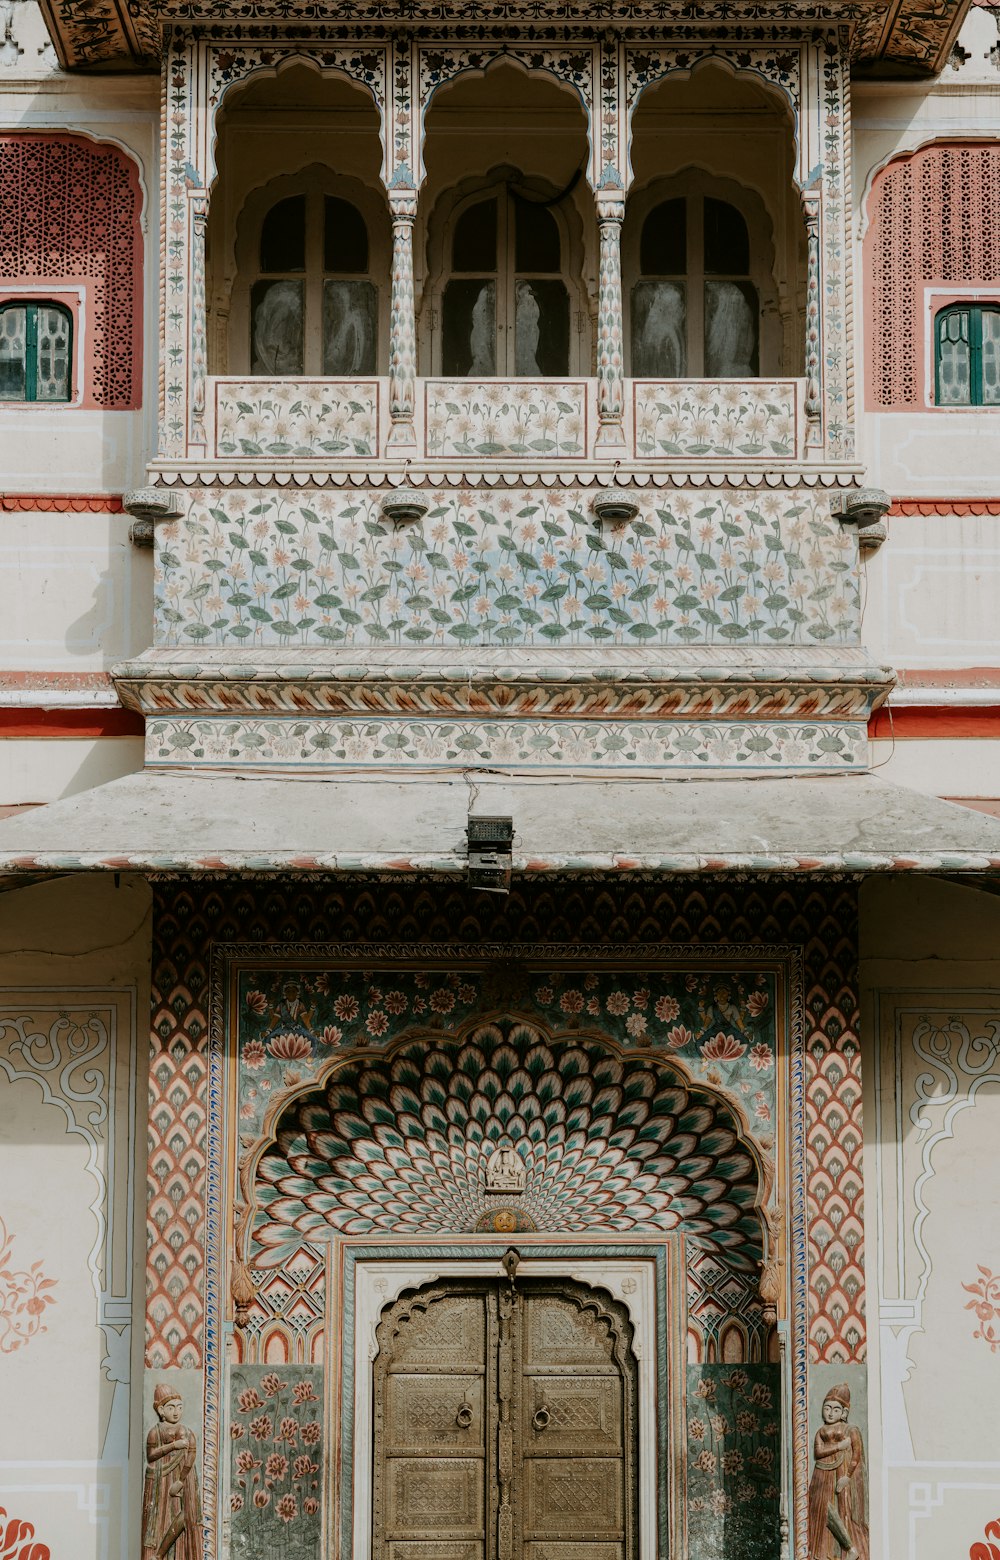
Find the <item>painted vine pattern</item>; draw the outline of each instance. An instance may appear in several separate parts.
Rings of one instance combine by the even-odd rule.
[[[46,1308],[56,1303],[50,1292],[58,1282],[44,1275],[42,1260],[36,1261],[27,1271],[14,1268],[12,1257],[13,1239],[0,1216],[0,1354],[9,1354],[24,1346],[39,1334],[48,1331],[45,1322]]]
[[[320,493],[311,502],[274,492],[263,495],[196,489],[186,518],[157,527],[156,592],[159,642],[173,645],[358,644],[463,646],[469,644],[855,643],[859,628],[857,541],[834,520],[823,497],[803,492],[748,494],[733,489],[705,495],[643,496],[641,515],[627,525],[604,531],[585,514],[586,495],[578,491],[558,496],[527,490],[501,496],[431,492],[429,511],[420,526],[392,527],[379,520],[376,496],[362,492]]]
[[[981,1339],[988,1344],[991,1352],[996,1353],[1000,1348],[1000,1275],[981,1265],[977,1264],[980,1277],[971,1284],[963,1283],[962,1288],[974,1297],[964,1305],[966,1310],[973,1310],[979,1325],[973,1332],[974,1339]]]

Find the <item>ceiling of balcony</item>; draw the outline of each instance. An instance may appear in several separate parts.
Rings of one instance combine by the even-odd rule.
[[[159,64],[163,24],[186,21],[247,23],[277,21],[344,23],[365,19],[385,21],[389,7],[377,0],[301,0],[290,8],[286,0],[246,0],[237,8],[214,0],[41,0],[41,7],[61,64],[67,69],[98,72],[156,70]],[[756,23],[840,19],[854,23],[853,59],[856,72],[868,76],[929,76],[943,69],[970,0],[817,0],[803,9],[780,0],[745,0],[723,5],[719,0],[709,0],[700,8],[677,4],[676,16],[684,21],[726,19]],[[454,11],[465,22],[540,21],[538,0],[473,0]],[[548,0],[552,22],[621,23],[625,9],[610,0]],[[628,23],[640,28],[646,16],[661,29],[672,8],[661,0],[633,0],[627,8]],[[440,19],[438,0],[410,0],[405,9],[407,22]]]

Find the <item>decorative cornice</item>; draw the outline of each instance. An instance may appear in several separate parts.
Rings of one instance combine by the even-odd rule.
[[[801,488],[851,489],[859,485],[860,468],[792,466],[782,470],[757,467],[699,468],[688,465],[674,469],[631,463],[628,473],[615,472],[613,462],[548,469],[530,469],[525,465],[478,467],[463,465],[392,466],[376,462],[352,469],[287,464],[271,468],[240,462],[238,466],[218,463],[194,466],[178,463],[152,465],[149,470],[150,481],[162,487],[257,489],[276,488],[307,491],[328,488],[397,488],[405,483],[407,489],[520,488],[529,486],[553,489],[610,486],[642,489]]]
[[[906,516],[933,516],[1000,515],[1000,498],[983,497],[978,498],[894,498],[886,518]]]
[[[43,512],[52,513],[104,513],[117,514],[123,512],[122,495],[58,495],[46,494],[2,493],[0,497],[0,512],[17,513]]]

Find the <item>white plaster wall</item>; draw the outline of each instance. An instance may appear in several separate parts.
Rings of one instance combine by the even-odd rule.
[[[863,590],[863,632],[866,645],[878,659],[886,658],[898,668],[937,668],[1000,665],[1000,634],[996,608],[1000,597],[1000,515],[895,515],[888,521],[889,539],[865,564]],[[1000,451],[990,479],[996,489],[1000,475]]]
[[[152,641],[152,551],[134,548],[127,537],[131,520],[127,514],[57,513],[38,511],[0,515],[0,576],[3,580],[3,610],[0,614],[0,669],[98,672],[146,648]]]
[[[869,479],[895,496],[975,496],[995,493],[1000,466],[1000,418],[988,411],[880,413],[864,409],[864,346],[866,327],[862,241],[867,224],[867,206],[873,177],[895,154],[914,150],[935,139],[994,139],[1000,135],[1000,71],[988,52],[998,41],[996,13],[971,10],[958,41],[970,57],[960,70],[949,68],[931,85],[923,82],[855,82],[851,93],[854,140],[855,260],[856,291],[855,336],[862,406],[859,411],[859,452]]]
[[[957,738],[953,739],[909,739],[896,742],[878,739],[870,744],[872,765],[881,779],[935,796],[970,798],[996,798],[1000,793],[1000,739]]]
[[[982,1325],[969,1306],[982,1269],[1000,1273],[1000,1183],[993,1168],[1000,1121],[1000,899],[976,889],[903,879],[868,881],[862,892],[861,947],[865,1093],[866,1263],[869,1327],[872,1560],[940,1560],[946,1556],[965,1556],[1000,1510],[1000,1350],[975,1332]]]
[[[128,737],[20,739],[0,740],[0,806],[49,802],[84,791],[143,768],[144,741],[141,736]]]
[[[0,894],[0,1211],[9,1241],[4,1265],[33,1287],[33,1275],[46,1278],[43,1326],[10,1348],[15,1317],[9,1289],[0,1279],[0,1373],[4,1410],[0,1418],[0,1503],[9,1516],[29,1523],[53,1555],[82,1560],[129,1560],[138,1553],[142,1471],[141,1397],[130,1385],[141,1380],[146,1041],[149,1008],[150,890],[139,880],[93,877],[57,881]]]

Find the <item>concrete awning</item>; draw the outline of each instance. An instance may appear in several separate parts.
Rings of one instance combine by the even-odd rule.
[[[869,776],[672,780],[504,777],[474,772],[400,779],[382,774],[306,780],[142,772],[11,818],[0,825],[0,872],[19,874],[95,870],[150,872],[462,872],[466,863],[466,822],[469,813],[511,815],[514,825],[513,870],[525,873],[593,872],[710,873],[732,871],[809,873],[906,871],[983,872],[1000,870],[1000,821]]]

